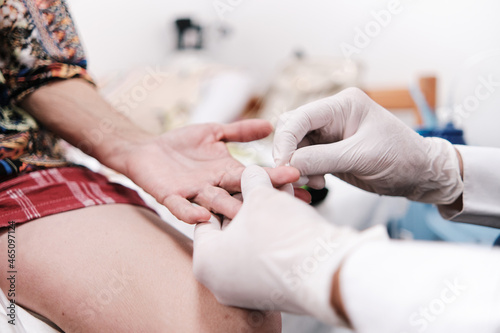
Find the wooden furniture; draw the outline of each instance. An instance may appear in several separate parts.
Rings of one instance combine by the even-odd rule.
[[[400,89],[381,89],[365,90],[368,96],[383,107],[391,111],[406,110],[411,110],[415,117],[416,123],[418,125],[423,125],[423,120],[418,108],[414,101],[408,88],[404,88]],[[419,86],[430,108],[434,111],[436,107],[436,77],[431,76],[429,77],[421,77],[419,80]]]

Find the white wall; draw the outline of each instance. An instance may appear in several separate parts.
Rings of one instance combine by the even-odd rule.
[[[263,85],[277,69],[282,61],[297,48],[303,48],[310,55],[342,56],[341,43],[353,43],[357,27],[362,29],[373,20],[372,11],[379,11],[388,7],[389,0],[360,0],[356,1],[340,0],[270,0],[266,1],[248,0],[144,0],[140,1],[120,0],[68,0],[86,45],[91,69],[97,76],[111,69],[126,68],[136,64],[159,64],[169,60],[175,43],[172,22],[177,15],[191,15],[214,27],[222,22],[231,27],[233,32],[227,39],[218,41],[210,46],[208,54],[215,60],[248,68]],[[436,73],[440,80],[439,104],[443,104],[456,75],[461,76],[463,63],[475,55],[495,49],[500,49],[500,2],[495,0],[400,0],[400,13],[392,16],[391,22],[354,58],[364,63],[365,70],[362,82],[368,86],[406,84],[417,75],[423,73]],[[225,20],[221,21],[213,5],[221,2],[234,5],[234,10],[224,13]],[[500,73],[500,54],[493,63],[494,70]],[[465,97],[473,91],[474,82],[463,93]],[[477,66],[468,70],[468,75],[476,70]],[[495,121],[500,124],[500,115],[496,115]]]

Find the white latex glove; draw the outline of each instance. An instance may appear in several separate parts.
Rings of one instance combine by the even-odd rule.
[[[365,242],[373,240],[387,240],[387,235],[383,227],[377,227],[361,233],[347,227],[334,227],[324,220],[313,208],[290,195],[273,188],[268,176],[262,168],[251,166],[244,171],[242,178],[242,192],[244,200],[242,208],[233,220],[221,228],[219,221],[198,224],[195,231],[194,246],[194,273],[197,279],[211,291],[220,303],[227,305],[264,310],[277,310],[313,316],[331,325],[343,324],[342,320],[336,315],[330,304],[332,277],[347,254]]]
[[[303,176],[309,176],[309,186],[316,188],[324,187],[324,175],[330,173],[362,189],[383,195],[404,196],[412,200],[437,204],[451,204],[463,193],[463,186],[457,154],[452,144],[440,138],[424,138],[408,127],[393,115],[370,99],[367,95],[357,88],[349,88],[336,95],[306,105],[282,115],[276,129],[273,154],[277,165],[284,165],[288,163],[299,170]]]

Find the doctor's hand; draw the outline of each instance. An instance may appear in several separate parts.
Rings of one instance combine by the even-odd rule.
[[[463,193],[463,184],[460,174],[459,157],[451,142],[438,138],[424,138],[408,127],[389,112],[370,99],[367,95],[357,88],[349,88],[336,95],[306,105],[282,115],[277,126],[274,142],[274,157],[277,165],[290,165],[299,169],[301,175],[309,177],[309,186],[319,188],[324,186],[324,175],[330,173],[351,184],[365,190],[383,195],[404,196],[412,200],[437,204],[451,204]]]
[[[222,304],[263,310],[277,310],[314,316],[328,324],[337,325],[343,323],[332,307],[330,300],[332,285],[332,278],[346,256],[363,243],[374,240],[386,240],[387,236],[383,228],[376,228],[360,233],[350,228],[333,226],[323,219],[312,207],[294,198],[290,194],[274,189],[268,175],[262,168],[252,166],[243,171],[242,182],[243,206],[234,219],[221,224],[215,220],[197,225],[194,240],[194,273],[197,279],[209,289]]]

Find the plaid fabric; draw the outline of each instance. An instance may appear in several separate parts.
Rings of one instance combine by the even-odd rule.
[[[91,206],[120,203],[136,205],[149,208],[135,191],[118,184],[110,183],[107,178],[82,167],[65,167],[63,168],[53,168],[32,172],[18,176],[10,180],[0,183],[0,228],[7,226],[10,221],[21,223],[42,217],[63,212]]]

